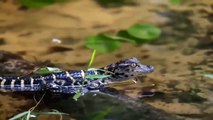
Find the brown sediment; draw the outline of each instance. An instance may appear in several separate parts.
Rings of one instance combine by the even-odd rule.
[[[130,85],[125,87],[130,87],[133,92],[128,92],[128,95],[134,98],[140,93],[145,84],[152,84],[154,79],[156,85],[155,90],[165,93],[165,99],[168,98],[168,100],[153,97],[149,102],[149,98],[145,99],[146,102],[155,107],[163,110],[171,114],[184,115],[191,115],[204,116],[212,110],[207,108],[207,103],[213,103],[212,94],[213,94],[212,85],[212,79],[203,77],[201,73],[205,72],[212,73],[213,64],[213,50],[212,25],[213,2],[210,0],[206,0],[194,2],[187,2],[180,6],[171,5],[170,3],[160,3],[156,1],[139,1],[139,6],[124,6],[112,9],[102,8],[93,1],[86,0],[70,2],[62,5],[52,5],[40,10],[25,11],[17,9],[19,7],[14,4],[4,2],[0,4],[0,38],[0,49],[21,55],[23,57],[5,52],[0,52],[0,59],[1,73],[6,70],[1,68],[5,65],[9,73],[20,74],[25,74],[24,69],[28,71],[34,68],[35,57],[39,61],[44,61],[48,60],[66,69],[73,69],[77,67],[80,69],[85,67],[90,58],[92,51],[84,47],[84,39],[88,36],[109,31],[113,33],[118,30],[125,29],[138,22],[155,24],[163,30],[162,36],[151,44],[147,44],[135,46],[127,43],[123,43],[121,49],[111,54],[98,54],[95,59],[94,63],[94,67],[105,66],[123,58],[136,57],[141,60],[143,64],[149,64],[155,66],[156,70],[143,79],[143,83]],[[0,94],[0,108],[1,112],[6,110],[9,116],[22,111],[20,109],[22,106],[32,107],[28,104],[34,100],[30,99],[12,97],[6,94]],[[203,91],[197,95],[207,99],[207,102],[194,104],[186,103],[181,103],[177,102],[178,96],[169,97],[180,91],[187,91],[193,88],[197,88]],[[62,42],[59,46],[50,41],[54,38],[60,38]],[[172,101],[169,104],[165,101]],[[23,61],[22,57],[28,61]],[[8,57],[3,57],[5,55]]]

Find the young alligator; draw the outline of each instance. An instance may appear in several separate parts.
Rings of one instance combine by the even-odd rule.
[[[47,90],[54,93],[59,93],[72,94],[78,92],[79,90],[83,93],[91,92],[94,91],[98,91],[101,89],[103,90],[105,85],[110,83],[122,81],[144,75],[144,74],[152,72],[155,68],[153,66],[145,65],[141,64],[136,58],[129,58],[131,59],[126,59],[99,69],[89,70],[64,71],[61,72],[44,75],[40,75],[29,77],[4,76],[0,77],[0,89],[6,91],[15,91],[13,92],[20,91],[45,91]],[[110,75],[104,78],[97,78],[91,79],[86,78],[84,77],[88,75]]]

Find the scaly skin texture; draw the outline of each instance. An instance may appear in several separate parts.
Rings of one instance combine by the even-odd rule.
[[[47,90],[51,92],[58,93],[72,94],[80,91],[83,93],[98,91],[101,89],[103,90],[104,86],[109,83],[117,82],[127,80],[131,78],[133,78],[138,77],[151,72],[154,70],[154,67],[149,65],[144,65],[139,62],[136,58],[129,58],[115,63],[102,68],[93,70],[82,70],[68,71],[64,71],[56,73],[49,74],[41,76],[41,75],[29,77],[16,77],[18,76],[12,77],[13,76],[0,77],[0,89],[6,91],[45,91]],[[102,78],[87,78],[85,77],[89,75],[109,75],[108,77]]]

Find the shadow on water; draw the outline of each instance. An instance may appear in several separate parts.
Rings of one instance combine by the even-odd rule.
[[[126,5],[131,6],[137,5],[134,1],[128,0],[95,0],[100,6],[108,8],[119,7],[124,6],[128,6]]]
[[[70,115],[78,120],[131,120],[129,119],[138,120],[176,120],[177,118],[168,114],[163,111],[157,109],[145,103],[138,103],[135,101],[131,99],[125,99],[120,100],[115,97],[107,96],[109,95],[98,94],[94,96],[94,94],[86,94],[86,95],[82,97],[77,101],[76,101],[72,99],[74,98],[70,97],[63,99],[59,99],[55,101],[48,102],[48,106],[53,109],[56,109],[62,112],[69,113]]]
[[[168,42],[177,42],[177,40],[185,40],[197,32],[196,29],[196,28],[193,24],[192,20],[190,20],[190,18],[193,14],[192,11],[181,11],[183,12],[172,10],[168,10],[163,12],[155,11],[158,15],[171,19],[166,23],[165,23],[163,31],[164,31],[161,36],[159,41],[156,41],[160,43],[162,42],[164,44]]]

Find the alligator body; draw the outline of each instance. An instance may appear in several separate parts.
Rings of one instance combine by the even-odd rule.
[[[14,76],[1,76],[0,79],[0,89],[4,91],[15,91],[13,92],[20,91],[45,91],[47,90],[51,92],[58,93],[72,94],[78,92],[79,90],[83,93],[91,92],[93,91],[97,91],[104,88],[104,86],[110,83],[122,81],[137,77],[152,72],[154,69],[154,67],[149,65],[144,65],[139,62],[136,58],[130,58],[128,59],[122,60],[115,63],[99,69],[89,70],[85,70],[65,71],[44,75],[28,76],[24,77]],[[108,77],[102,78],[87,78],[85,77],[89,75],[108,75]]]

